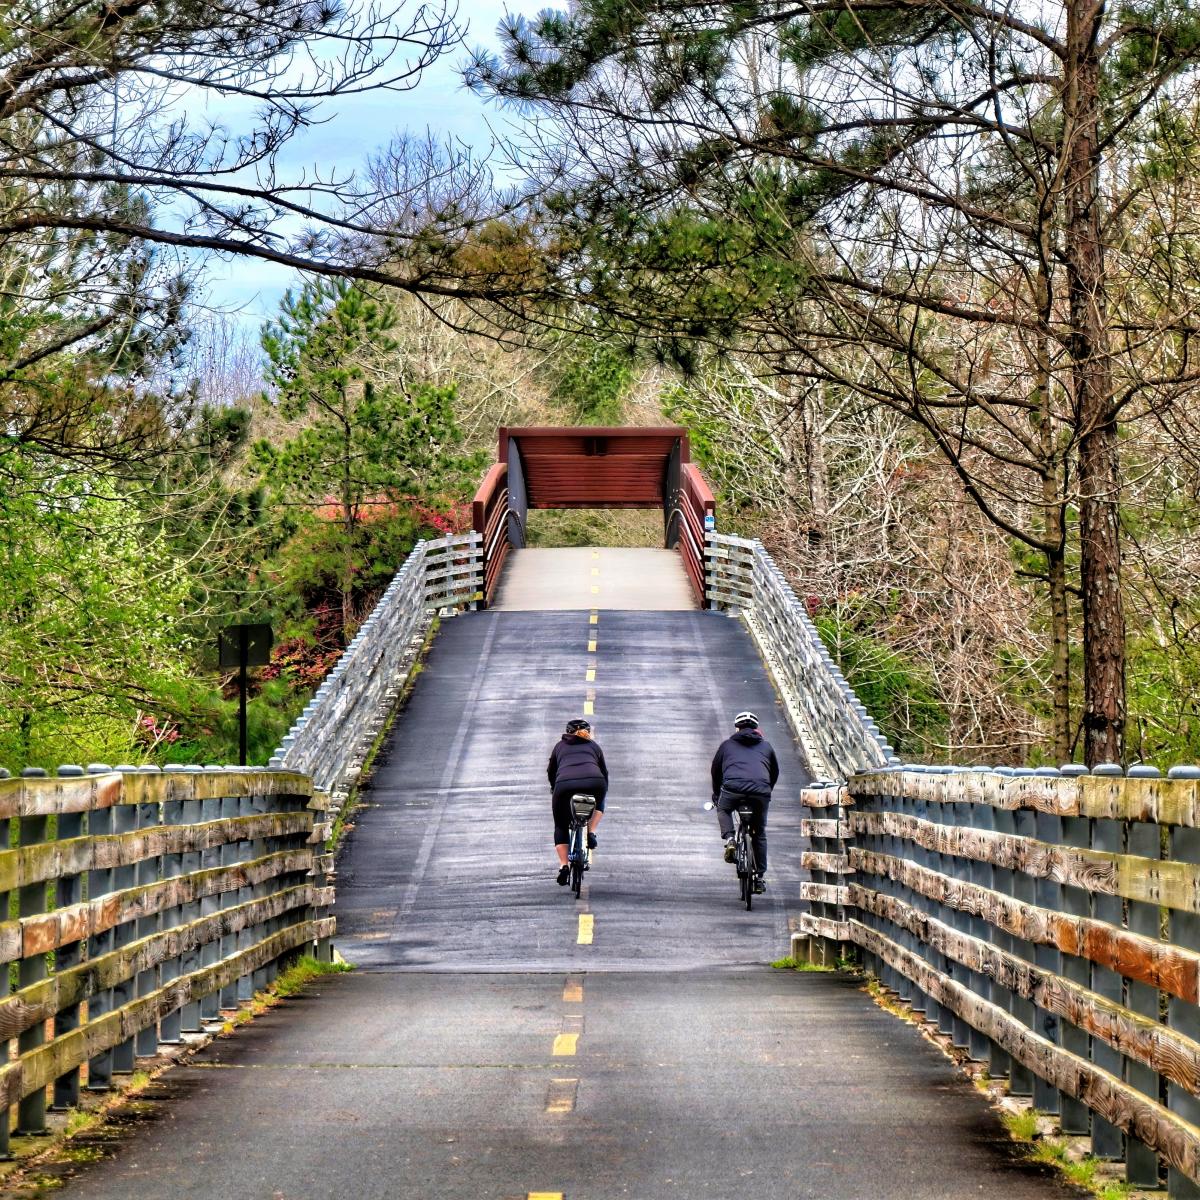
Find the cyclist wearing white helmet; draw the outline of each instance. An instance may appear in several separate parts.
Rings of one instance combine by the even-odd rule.
[[[559,885],[566,885],[569,879],[568,852],[570,818],[570,796],[576,793],[592,794],[596,799],[596,808],[589,823],[588,846],[594,849],[597,844],[595,830],[602,818],[608,782],[608,773],[602,749],[594,740],[589,722],[583,719],[575,719],[568,722],[564,733],[551,752],[547,772],[552,791],[552,808],[555,848],[559,864],[556,880]]]
[[[724,857],[726,862],[735,862],[733,811],[744,805],[753,809],[752,832],[754,854],[758,871],[754,881],[754,890],[758,893],[765,891],[764,876],[767,864],[766,820],[772,790],[778,780],[779,768],[775,752],[758,727],[758,717],[750,711],[741,711],[734,718],[735,732],[718,747],[711,766],[712,798],[717,809],[720,832],[725,842]]]

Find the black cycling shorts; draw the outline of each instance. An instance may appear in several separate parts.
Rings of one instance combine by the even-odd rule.
[[[607,782],[602,776],[591,779],[580,779],[563,782],[556,785],[552,794],[552,811],[554,826],[554,845],[566,845],[569,841],[569,829],[571,818],[570,797],[575,794],[590,794],[596,798],[598,811],[604,811]]]

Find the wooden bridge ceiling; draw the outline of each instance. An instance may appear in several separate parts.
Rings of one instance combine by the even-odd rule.
[[[570,428],[512,427],[500,429],[498,461],[507,462],[510,439],[519,447],[529,508],[661,508],[669,460],[673,447],[679,442],[682,462],[689,461],[687,433],[682,426],[637,428],[589,427]]]

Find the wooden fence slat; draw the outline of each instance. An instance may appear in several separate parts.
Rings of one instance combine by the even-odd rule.
[[[921,893],[987,919],[991,924],[1017,938],[1056,945],[1064,953],[1083,957],[1196,1004],[1200,992],[1200,954],[1126,930],[1102,920],[1082,918],[1016,902],[1004,890],[998,877],[996,890],[962,884],[920,864],[893,856],[873,854],[854,846],[849,853],[850,862],[857,872],[896,876]],[[1118,919],[1122,910],[1118,897],[1102,897],[1115,904]]]
[[[53,1084],[57,1107],[77,1103],[83,1063],[88,1063],[88,1088],[106,1089],[114,1071],[132,1070],[137,1054],[149,1054],[214,1013],[220,998],[247,998],[254,979],[270,979],[281,956],[332,934],[333,918],[313,916],[316,879],[309,872],[329,858],[309,840],[326,801],[295,773],[215,768],[199,770],[95,766],[86,777],[81,768],[65,767],[55,779],[31,770],[7,794],[8,811],[19,812],[18,846],[10,849],[0,837],[0,876],[18,897],[18,913],[0,922],[0,952],[14,965],[18,990],[0,989],[0,1045],[17,1042],[17,1058],[0,1057],[0,1090],[6,1110],[16,1105],[20,1131],[37,1132],[44,1128],[47,1085]],[[322,905],[332,902],[332,887],[319,887]],[[5,1145],[10,1120],[4,1120],[0,1149]],[[12,818],[0,818],[0,833]]]
[[[1126,1180],[1134,1186],[1158,1187],[1159,1157],[1132,1134],[1125,1139]],[[1161,826],[1144,822],[1129,822],[1126,827],[1126,850],[1131,854],[1147,858],[1161,858]],[[1132,977],[1125,981],[1126,1001],[1130,1008],[1149,1019],[1158,1021],[1162,996],[1157,986]],[[1160,912],[1157,906],[1131,901],[1127,908],[1128,929],[1157,943],[1161,929]],[[1133,1086],[1156,1099],[1159,1094],[1159,1074],[1152,1067],[1130,1060],[1125,1063],[1125,1079]]]
[[[866,832],[869,822],[881,822],[880,833],[902,837],[947,854],[988,862],[995,866],[1008,867],[1030,878],[1068,884],[1088,890],[1200,913],[1200,863],[1175,860],[1156,861],[1121,853],[1102,852],[1050,845],[1030,835],[1010,835],[965,828],[951,828],[893,814],[856,814],[850,817],[856,831]],[[1017,810],[1016,819],[1021,822],[1021,810]]]
[[[1177,1079],[1172,1079],[1167,1086],[1167,1104],[1172,1113],[1193,1124],[1200,1123],[1200,1085],[1189,1087]],[[1195,912],[1176,909],[1169,914],[1169,935],[1172,942],[1194,950],[1200,950],[1200,916]],[[1200,1197],[1200,1175],[1181,1164],[1168,1159],[1171,1168],[1168,1172],[1168,1194],[1172,1200],[1195,1200]],[[1173,997],[1169,1003],[1167,1017],[1169,1028],[1191,1038],[1200,1039],[1200,1008]],[[1171,859],[1192,863],[1200,863],[1200,829],[1176,827],[1169,831]]]
[[[172,827],[157,824],[138,828],[136,813],[131,820],[126,810],[135,806],[123,806],[118,811],[117,831],[109,835],[76,837],[66,841],[33,843],[10,850],[0,850],[0,888],[16,889],[58,879],[64,875],[105,868],[125,869],[148,859],[226,845],[271,834],[285,835],[296,830],[311,830],[311,816],[303,812],[271,813],[254,816],[233,815],[196,825]]]
[[[1152,779],[1123,777],[1102,772],[1079,776],[1045,777],[1028,776],[1018,781],[997,771],[970,776],[965,772],[958,773],[971,780],[969,794],[962,794],[957,803],[979,803],[1010,811],[1025,809],[1046,812],[1056,816],[1140,821],[1187,827],[1200,826],[1200,781],[1190,778]],[[910,770],[862,772],[850,781],[852,791],[875,790],[882,795],[939,791],[946,794],[954,775],[929,776]]]
[[[911,976],[929,993],[998,1042],[1009,1055],[1027,1065],[1038,1076],[1083,1101],[1087,1106],[1119,1128],[1132,1130],[1190,1179],[1200,1178],[1200,1128],[1125,1084],[1121,1079],[1040,1036],[1010,1014],[959,985],[878,932],[853,919],[848,922],[850,938]]]
[[[850,884],[850,900],[861,909],[883,917],[895,927],[915,934],[923,941],[938,948],[950,958],[1037,1005],[1040,1013],[1067,1020],[1151,1067],[1191,1091],[1200,1091],[1200,1041],[1162,1026],[1157,1019],[1146,1017],[1062,977],[1054,969],[1040,967],[933,918],[895,897]],[[1036,1031],[1049,1042],[1058,1044],[1041,1022]],[[981,994],[973,985],[968,990]]]

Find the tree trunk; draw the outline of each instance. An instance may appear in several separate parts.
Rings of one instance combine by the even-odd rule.
[[[1100,72],[1097,42],[1104,3],[1068,3],[1066,134],[1067,145],[1065,253],[1071,329],[1069,339],[1079,446],[1079,496],[1083,614],[1085,762],[1090,766],[1105,761],[1122,762],[1125,718],[1125,630],[1121,584],[1121,551],[1119,525],[1119,451],[1107,339],[1106,275],[1101,234],[1098,133]]]
[[[1039,247],[1042,265],[1035,279],[1035,303],[1040,323],[1033,366],[1035,382],[1034,413],[1042,471],[1042,527],[1050,610],[1051,649],[1052,753],[1061,765],[1072,758],[1068,598],[1066,556],[1065,474],[1060,460],[1059,441],[1060,431],[1053,405],[1052,345],[1053,307],[1048,270],[1052,257],[1050,241],[1044,233]]]
[[[1069,616],[1065,552],[1061,549],[1047,555],[1051,627],[1052,702],[1053,706],[1052,735],[1053,754],[1060,764],[1071,761],[1073,751],[1071,732],[1069,651]]]

